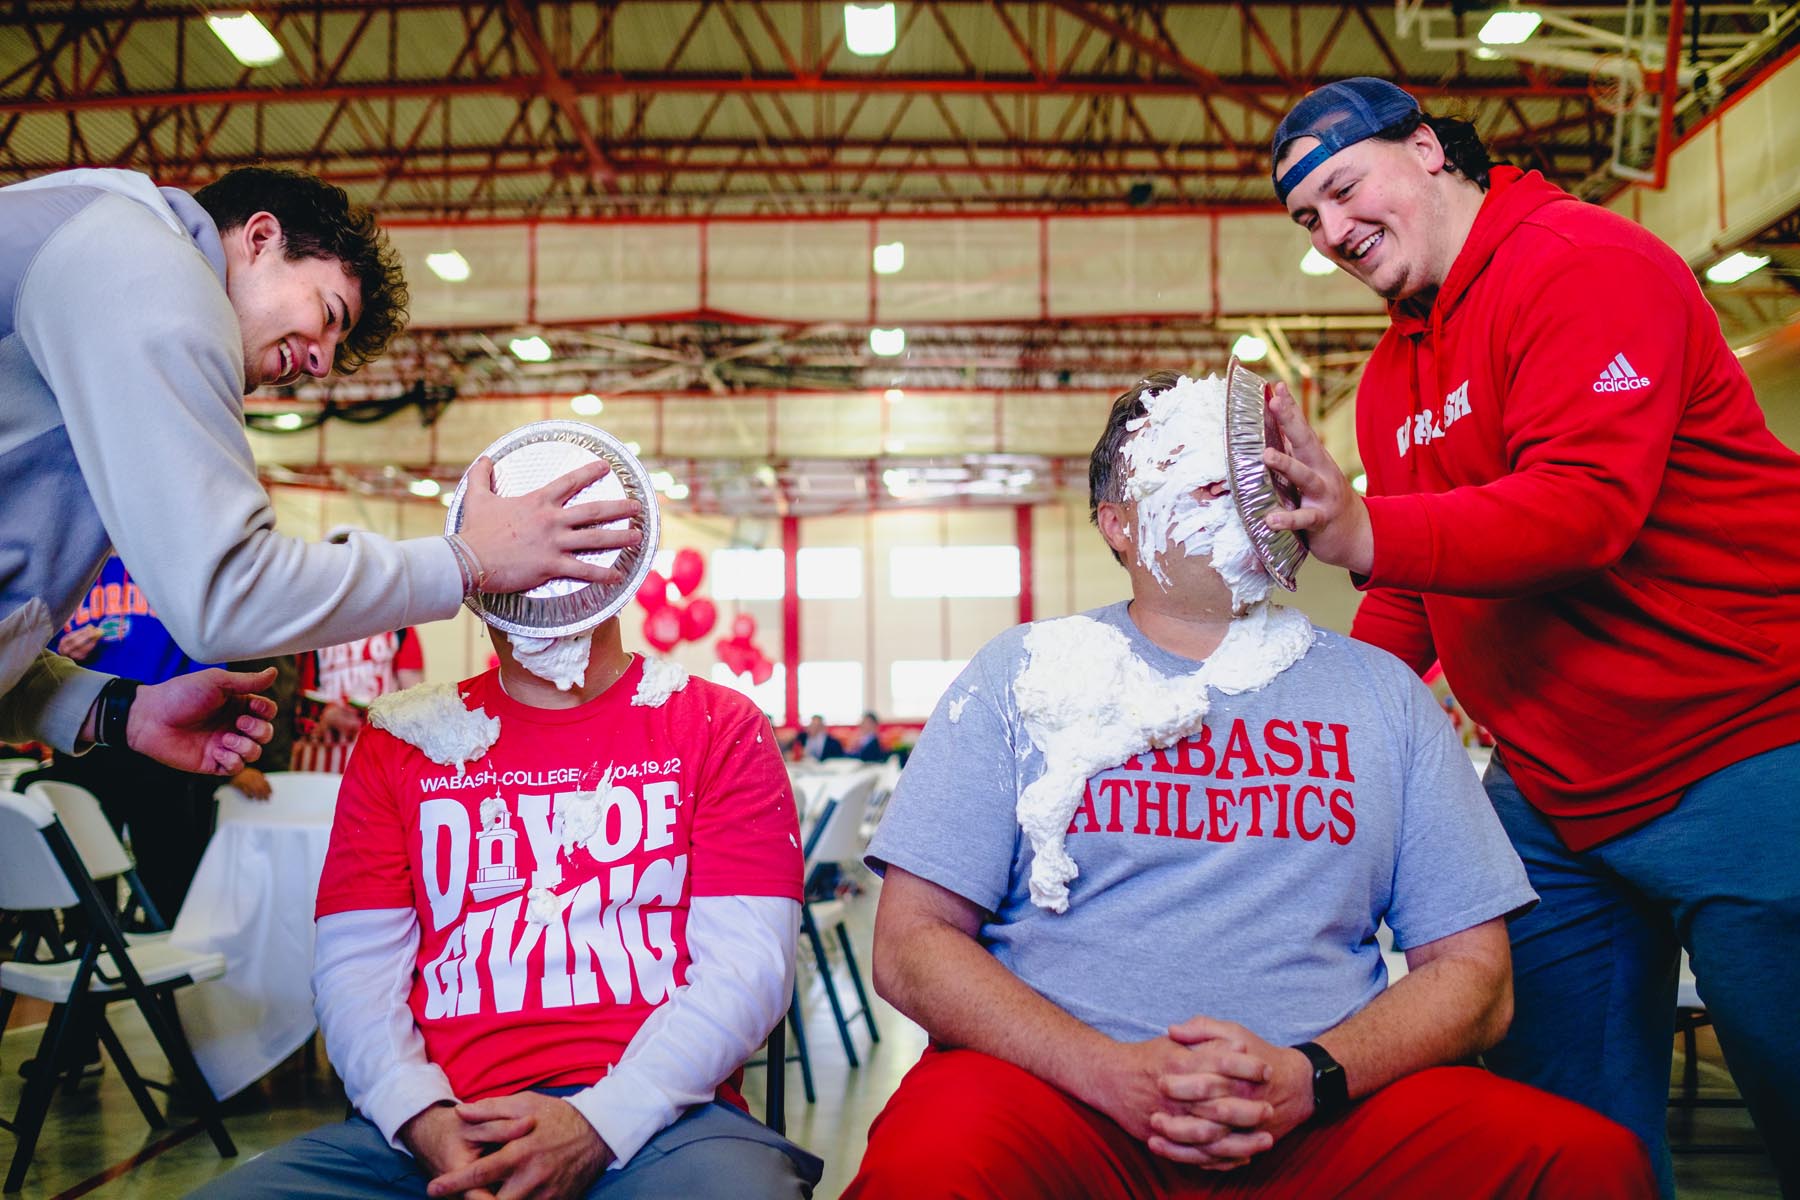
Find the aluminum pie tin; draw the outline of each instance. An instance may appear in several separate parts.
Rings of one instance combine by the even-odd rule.
[[[1298,508],[1299,497],[1289,482],[1277,478],[1262,461],[1265,447],[1283,445],[1279,427],[1267,405],[1268,383],[1233,356],[1226,374],[1226,453],[1231,477],[1231,496],[1249,535],[1252,546],[1273,579],[1288,591],[1296,591],[1298,570],[1309,553],[1305,541],[1296,531],[1271,529],[1266,519],[1273,510]]]
[[[619,440],[593,426],[574,420],[548,420],[521,426],[491,443],[482,454],[493,460],[495,492],[503,497],[528,493],[577,468],[603,458],[611,472],[570,499],[570,504],[623,499],[637,500],[641,513],[608,524],[608,528],[636,527],[643,536],[636,546],[578,554],[585,561],[622,570],[625,580],[609,586],[560,577],[523,593],[475,593],[464,603],[488,624],[508,634],[541,638],[565,637],[592,629],[624,610],[650,572],[659,542],[660,526],[656,493],[646,468]],[[462,528],[469,474],[466,470],[455,490],[446,515],[445,533],[457,533]]]

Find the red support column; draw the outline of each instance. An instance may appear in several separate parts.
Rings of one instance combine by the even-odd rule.
[[[1015,505],[1016,542],[1019,556],[1020,584],[1018,602],[1018,621],[1022,624],[1034,621],[1034,601],[1033,506],[1026,504]]]
[[[800,610],[797,583],[797,556],[800,543],[798,517],[784,516],[782,520],[782,546],[784,562],[784,588],[782,601],[783,657],[785,680],[784,725],[798,729],[800,725],[798,679],[798,671],[801,659],[800,640]]]

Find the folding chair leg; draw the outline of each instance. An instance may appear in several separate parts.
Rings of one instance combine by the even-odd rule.
[[[134,999],[173,1070],[175,1083],[187,1092],[221,1157],[234,1157],[238,1151],[221,1121],[218,1101],[200,1068],[178,1020],[171,1020],[172,1004],[165,1008],[158,1002],[159,998],[148,991],[138,992],[134,989]]]
[[[786,1014],[784,1013],[771,1030],[766,1040],[764,1061],[766,1070],[765,1103],[765,1124],[777,1134],[785,1135],[785,1074],[787,1061],[786,1042]]]
[[[840,921],[836,926],[835,931],[848,967],[852,983],[859,1001],[860,1010],[871,1036],[871,1042],[879,1042],[879,1034],[875,1023],[869,998],[852,949],[850,937],[846,925]]]
[[[103,1009],[97,1014],[99,1037],[144,1117],[154,1130],[166,1127],[166,1119],[154,1101],[145,1082],[136,1069],[107,1019]]]
[[[816,1104],[816,1095],[810,1063],[810,1054],[804,1028],[799,998],[797,983],[792,995],[788,1018],[794,1037],[796,1050],[795,1055],[801,1067],[804,1093],[808,1104]]]
[[[849,1065],[854,1069],[860,1066],[849,1029],[848,1022],[838,994],[824,943],[810,913],[803,913],[803,928],[812,946],[819,975],[835,1020]]]
[[[5,1192],[16,1192],[21,1188],[58,1081],[57,1061],[65,1041],[70,1020],[68,1004],[54,1006],[27,1078],[13,1127],[17,1145],[4,1185]]]
[[[166,931],[170,928],[152,900],[134,867],[124,873],[124,878],[127,885],[128,897],[125,911],[127,915],[135,908],[141,909],[145,926],[149,931],[156,932]]]

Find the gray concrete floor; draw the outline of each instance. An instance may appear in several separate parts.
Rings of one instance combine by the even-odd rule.
[[[21,1198],[25,1200],[71,1200],[78,1195],[108,1199],[177,1197],[248,1158],[305,1131],[344,1117],[344,1093],[320,1051],[310,1064],[300,1055],[228,1104],[227,1125],[241,1152],[238,1160],[221,1160],[202,1131],[156,1153],[158,1146],[192,1128],[190,1119],[178,1112],[164,1131],[149,1130],[110,1064],[102,1077],[55,1101]],[[822,991],[803,973],[803,996],[818,1102],[806,1104],[797,1064],[787,1071],[789,1137],[826,1159],[826,1171],[817,1195],[823,1200],[837,1197],[855,1172],[870,1123],[925,1045],[923,1032],[877,999],[875,1017],[883,1039],[872,1047],[860,1021],[852,1025],[861,1067],[850,1069]],[[1742,1109],[1702,1109],[1694,1113],[1694,1133],[1683,1135],[1678,1114],[1671,1125],[1678,1138],[1748,1147],[1752,1153],[1678,1154],[1677,1173],[1683,1200],[1779,1196],[1772,1172]],[[0,1113],[12,1115],[22,1087],[16,1065],[32,1055],[41,1029],[29,1025],[7,1030],[0,1044]],[[162,1059],[137,1013],[120,1008],[113,1019],[135,1061],[151,1076],[163,1077]],[[1711,1039],[1703,1037],[1700,1058],[1701,1095],[1720,1097],[1735,1095]],[[866,974],[873,887],[849,907],[854,945]],[[750,1071],[745,1088],[753,1113],[763,1112],[761,1070]],[[0,1131],[0,1173],[12,1155],[12,1138]]]

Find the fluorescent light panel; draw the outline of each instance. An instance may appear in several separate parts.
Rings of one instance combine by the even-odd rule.
[[[875,355],[886,357],[898,356],[904,352],[906,344],[906,337],[904,328],[872,328],[869,335],[869,347]]]
[[[903,270],[905,258],[904,242],[896,241],[875,245],[873,252],[873,268],[876,274],[887,275],[895,274]]]
[[[260,67],[273,64],[283,57],[282,47],[254,14],[247,12],[207,15],[207,24],[235,58],[242,64],[249,67]]]
[[[1305,274],[1311,276],[1328,276],[1337,269],[1335,264],[1327,257],[1314,248],[1309,248],[1300,263],[1300,270]]]
[[[440,278],[448,282],[464,282],[470,277],[470,267],[465,258],[455,249],[443,252],[426,254],[427,267]]]
[[[894,49],[896,42],[895,4],[864,5],[848,3],[844,7],[845,33],[845,46],[851,53],[866,57],[885,55]]]
[[[1717,284],[1728,284],[1736,282],[1767,265],[1771,259],[1767,256],[1760,256],[1737,252],[1722,260],[1706,270],[1705,274],[1708,281]]]
[[[1243,362],[1258,362],[1265,358],[1268,350],[1267,343],[1262,339],[1247,333],[1239,336],[1233,344],[1232,354]]]
[[[511,339],[509,348],[516,357],[525,362],[548,362],[553,356],[551,348],[541,337],[533,335],[529,337]]]
[[[1541,23],[1542,17],[1538,12],[1527,10],[1503,10],[1492,13],[1476,36],[1480,42],[1487,45],[1516,45],[1525,42]]]

